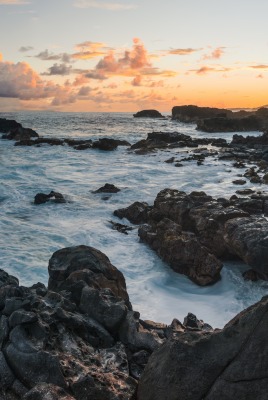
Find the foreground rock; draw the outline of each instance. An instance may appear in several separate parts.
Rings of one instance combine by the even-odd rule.
[[[7,400],[148,400],[168,400],[234,399],[263,400],[267,398],[267,378],[265,373],[268,356],[268,297],[236,316],[223,330],[215,330],[190,312],[182,323],[175,318],[170,325],[140,320],[139,313],[132,310],[122,273],[113,266],[105,255],[96,249],[85,246],[77,246],[60,250],[54,253],[49,262],[49,284],[47,288],[40,282],[29,288],[21,286],[16,278],[0,269],[0,398]]]
[[[255,400],[267,400],[268,377],[266,373],[268,354],[268,341],[267,337],[268,319],[268,300],[266,296],[262,301],[244,311],[227,324],[223,330],[212,333],[184,333],[168,341],[151,356],[139,383],[137,400],[213,400],[217,399],[226,400],[240,399]]]
[[[106,183],[105,185],[94,191],[93,192],[94,194],[103,193],[117,193],[121,190],[120,189],[116,187],[116,186],[112,184]]]
[[[132,115],[136,118],[164,118],[164,117],[159,111],[152,109],[148,109],[150,110],[144,110],[140,111]]]

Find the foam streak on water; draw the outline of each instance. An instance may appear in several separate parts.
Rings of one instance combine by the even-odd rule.
[[[1,268],[19,277],[21,284],[26,285],[40,281],[47,284],[47,265],[52,253],[62,247],[83,244],[95,247],[106,253],[111,260],[125,275],[129,294],[134,307],[141,312],[141,318],[169,323],[175,317],[181,320],[189,311],[216,327],[221,327],[240,310],[260,299],[267,292],[268,284],[245,282],[241,277],[241,270],[245,269],[244,264],[226,264],[222,272],[222,280],[213,286],[202,288],[195,285],[185,277],[175,273],[147,246],[139,242],[136,229],[125,235],[112,230],[108,221],[115,218],[112,214],[115,209],[127,206],[137,200],[152,203],[157,193],[167,187],[186,191],[203,190],[212,196],[231,196],[236,191],[232,181],[238,172],[229,161],[219,162],[212,157],[206,159],[203,166],[197,166],[195,162],[187,162],[182,169],[162,162],[171,156],[184,157],[186,149],[177,149],[141,156],[130,153],[124,146],[113,152],[94,150],[77,151],[67,146],[15,147],[11,141],[0,140],[1,185],[0,190],[0,252]],[[109,137],[128,140],[132,143],[144,138],[152,131],[177,131],[197,137],[208,135],[198,133],[193,125],[164,120],[148,120],[134,119],[130,114],[62,113],[15,113],[0,115],[0,117],[14,118],[25,126],[33,128],[42,136],[85,138]],[[69,200],[66,204],[44,204],[37,207],[32,203],[37,192],[47,193],[52,190],[59,191]],[[91,192],[107,182],[114,184],[123,190],[113,195],[106,201]],[[232,134],[225,134],[226,139],[231,140]]]

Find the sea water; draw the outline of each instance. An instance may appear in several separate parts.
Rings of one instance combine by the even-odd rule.
[[[225,263],[221,274],[222,279],[212,286],[199,287],[184,276],[173,272],[146,244],[139,242],[137,228],[125,235],[111,229],[110,220],[128,224],[127,220],[120,221],[112,215],[114,210],[128,206],[135,201],[145,201],[152,205],[158,192],[167,187],[185,191],[200,190],[217,197],[230,197],[238,188],[231,182],[244,170],[234,168],[231,161],[221,161],[213,156],[206,158],[203,165],[198,166],[195,161],[183,162],[183,168],[163,162],[174,155],[179,160],[189,155],[187,148],[160,151],[145,155],[138,155],[121,146],[116,151],[106,152],[95,149],[78,151],[68,146],[56,146],[26,147],[14,146],[14,142],[0,139],[0,170],[1,176],[0,199],[0,267],[20,279],[20,284],[28,286],[39,281],[47,284],[48,276],[47,268],[49,257],[60,248],[82,244],[92,246],[104,252],[115,266],[123,272],[133,308],[141,313],[141,318],[170,323],[175,318],[182,320],[190,311],[214,327],[221,327],[240,311],[258,300],[267,293],[268,282],[245,282],[241,275],[248,267],[241,262]],[[132,144],[146,137],[152,131],[179,132],[196,137],[223,137],[230,142],[233,134],[207,134],[196,131],[194,124],[182,124],[169,118],[157,120],[133,118],[131,113],[85,113],[19,112],[15,113],[0,113],[0,117],[11,118],[36,131],[41,135],[60,138],[95,139],[106,137],[127,140]],[[68,201],[64,204],[48,203],[34,206],[34,196],[39,192],[48,193],[52,190],[61,192]],[[107,200],[103,199],[104,195],[92,192],[107,183],[112,183],[122,190],[109,196]],[[247,182],[243,187],[260,188]],[[251,136],[259,134],[250,131]]]

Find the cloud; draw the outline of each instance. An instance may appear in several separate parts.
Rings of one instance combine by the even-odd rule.
[[[90,70],[86,73],[85,73],[84,77],[89,79],[104,80],[108,78],[101,72],[99,72],[95,70]]]
[[[263,79],[264,78],[263,74],[259,74],[258,76],[257,74],[257,78]]]
[[[65,53],[55,54],[51,52],[50,53],[47,49],[34,56],[35,57],[41,59],[39,60],[48,61],[53,61],[60,60],[63,62],[71,62],[71,57],[69,54]]]
[[[224,48],[226,47],[219,47],[215,48],[210,54],[205,54],[202,58],[202,60],[219,59],[221,58],[224,53]]]
[[[0,5],[23,5],[30,4],[30,2],[22,0],[0,0]]]
[[[100,1],[88,0],[77,0],[74,2],[74,6],[78,8],[92,8],[108,10],[112,11],[127,10],[135,9],[137,5],[132,4],[114,3]]]
[[[2,53],[0,53],[0,62],[1,62],[3,58]]]
[[[15,63],[3,61],[0,60],[0,97],[5,98],[10,98],[30,101],[28,100],[51,99],[59,99],[59,101],[64,102],[73,101],[71,89],[56,84],[50,81],[44,81],[30,66],[30,65],[24,62]]]
[[[192,49],[194,48],[180,48],[176,49],[172,49],[168,51],[168,54],[177,55],[188,55],[202,50],[202,48]]]
[[[110,50],[108,54],[100,60],[96,66],[96,70],[100,71],[104,74],[109,74],[128,75],[130,71],[139,70],[146,67],[150,67],[151,65],[147,51],[142,42],[137,38],[133,38],[133,45],[131,50],[125,50],[123,54],[118,56],[114,53],[116,51]]]
[[[93,89],[87,86],[82,86],[84,87],[81,87],[78,93],[78,96],[83,96],[81,97],[88,96],[89,94],[92,90]]]
[[[41,74],[44,75],[50,75],[48,76],[57,75],[62,75],[60,76],[69,75],[72,71],[72,66],[69,66],[65,64],[64,63],[60,64],[55,63],[52,67],[48,68],[48,72]]]
[[[27,52],[34,49],[32,46],[21,46],[18,51],[21,52]]]
[[[137,76],[132,80],[131,84],[134,86],[141,86],[142,78],[139,74],[138,76]]]
[[[104,56],[107,52],[107,48],[108,49],[104,43],[87,41],[86,42],[80,43],[75,46],[78,51],[72,55],[73,58],[81,60],[87,60],[93,58],[100,57]]]
[[[250,66],[250,68],[257,69],[268,69],[268,64],[258,64],[260,65]]]
[[[190,70],[190,72],[194,72],[199,75],[203,75],[208,73],[211,72],[226,72],[230,71],[230,68],[225,67],[211,66],[203,66],[198,69],[194,69]]]

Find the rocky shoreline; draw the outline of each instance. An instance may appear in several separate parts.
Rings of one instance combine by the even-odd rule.
[[[189,312],[183,322],[175,318],[168,324],[141,319],[138,311],[134,311],[127,292],[124,276],[110,261],[107,256],[95,248],[82,245],[58,250],[52,255],[48,266],[49,280],[47,286],[37,283],[30,287],[20,286],[17,278],[0,269],[0,400],[72,400],[199,400],[230,399],[267,400],[268,377],[266,373],[267,355],[268,301],[267,297],[237,315],[222,329],[215,329]],[[268,195],[265,191],[241,190],[229,198],[214,198],[203,192],[185,192],[167,188],[159,192],[153,205],[138,201],[125,208],[113,211],[116,217],[127,219],[138,228],[138,236],[178,273],[184,274],[200,286],[211,285],[219,280],[223,260],[228,259],[240,259],[251,267],[243,276],[249,280],[268,279],[268,220]],[[185,162],[195,159],[199,166],[212,154],[220,160],[231,160],[236,168],[248,168],[245,174],[232,182],[236,185],[242,185],[245,179],[266,185],[268,181],[268,131],[257,137],[234,135],[231,144],[224,139],[196,138],[176,132],[150,132],[147,138],[132,145],[125,141],[103,138],[96,141],[49,138],[40,138],[35,131],[23,127],[15,121],[0,119],[0,131],[4,133],[3,139],[15,140],[15,146],[68,145],[77,150],[97,149],[107,151],[115,150],[118,145],[127,146],[128,150],[141,155],[156,151],[185,147],[189,153],[184,159],[170,158],[164,162],[179,167]],[[212,116],[206,126],[222,121],[221,126],[230,126],[228,120],[235,120],[236,128],[254,116],[241,113],[237,118],[218,109],[202,110],[203,125],[208,111]],[[67,201],[61,193],[53,191],[47,194],[38,192],[33,202],[37,205],[52,202],[63,204]],[[117,193],[121,189],[107,183],[92,193]],[[111,228],[125,234],[134,228],[110,220]],[[186,121],[197,117],[192,115]],[[264,124],[258,126],[263,130]]]
[[[182,323],[175,318],[170,325],[141,320],[137,311],[133,311],[126,288],[124,277],[102,252],[84,245],[59,250],[52,255],[48,265],[49,279],[48,286],[38,283],[29,288],[20,286],[18,279],[0,269],[0,397],[7,400],[71,399],[84,400],[121,400],[180,399],[184,400],[226,398],[266,399],[268,379],[265,374],[267,355],[268,299],[264,298],[258,303],[239,314],[221,330],[213,328],[189,313]]]

